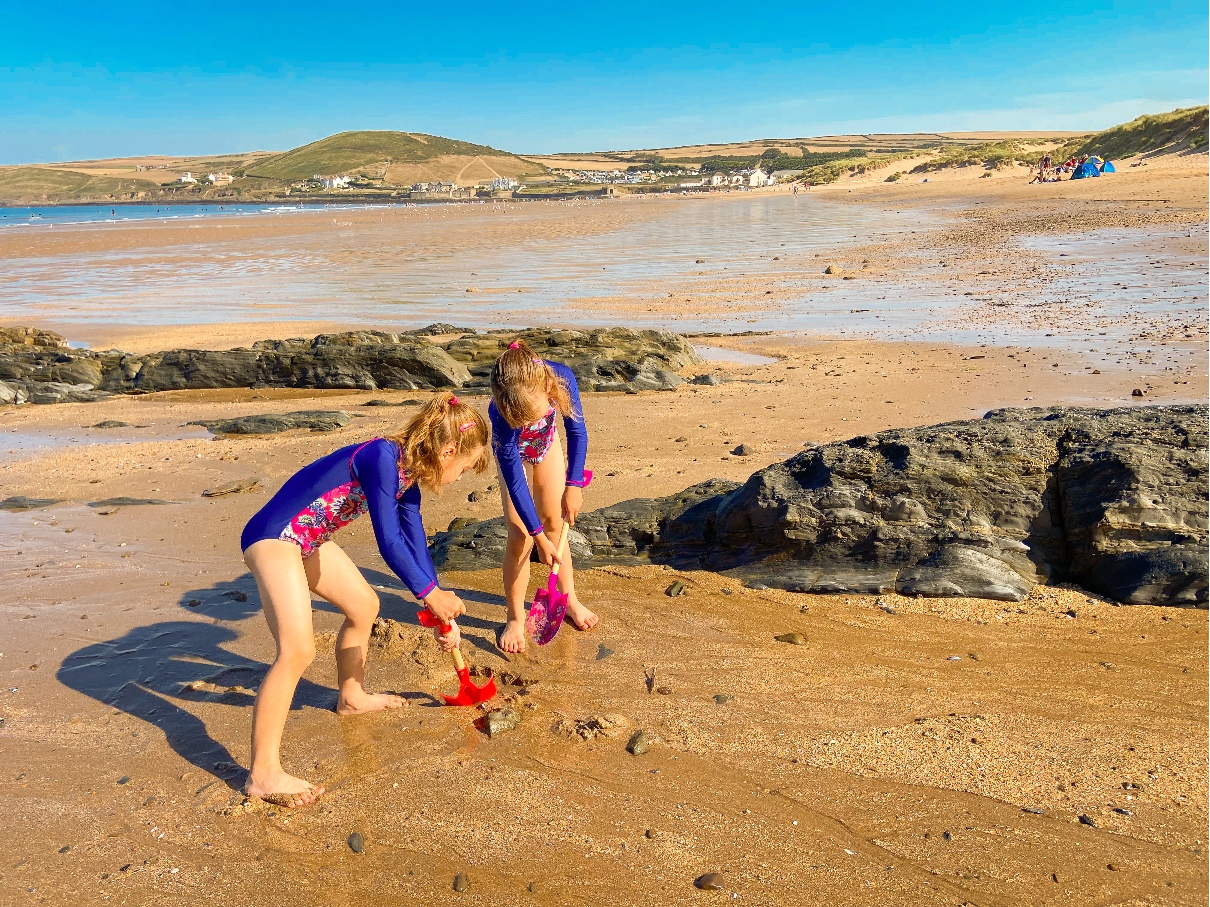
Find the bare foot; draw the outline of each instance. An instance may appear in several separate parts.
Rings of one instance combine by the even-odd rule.
[[[573,597],[569,599],[566,611],[566,617],[576,629],[583,632],[593,629],[599,623],[599,617],[593,612],[585,607]]]
[[[519,653],[525,651],[525,627],[523,619],[510,620],[506,622],[499,636],[499,648],[506,653]]]
[[[406,703],[404,699],[398,695],[385,693],[369,694],[363,690],[359,693],[341,696],[336,709],[337,713],[343,716],[350,716],[403,707]]]
[[[247,796],[256,797],[268,803],[287,808],[296,808],[312,804],[325,792],[323,788],[279,770],[262,778],[254,778],[250,776],[244,787],[244,792]]]

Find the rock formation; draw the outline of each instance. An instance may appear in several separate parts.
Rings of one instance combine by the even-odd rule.
[[[466,330],[448,325],[434,325],[407,333],[360,331],[254,343],[251,348],[216,351],[182,349],[146,354],[71,349],[60,335],[27,327],[0,330],[0,403],[88,402],[114,394],[137,394],[168,390],[257,387],[424,390],[464,388],[486,392],[492,362],[518,333],[512,330],[466,335],[443,346],[430,340]],[[672,333],[615,328],[583,331],[527,330],[519,333],[540,354],[569,363],[584,391],[670,390],[682,381],[676,370],[701,361],[686,340]]]
[[[1102,409],[1061,408],[993,411],[983,419],[881,433],[815,447],[759,471],[741,485],[714,479],[665,498],[632,500],[581,515],[572,534],[572,554],[584,565],[651,562],[715,571],[793,591],[915,594],[1021,600],[1037,582],[1074,582],[1122,603],[1207,606],[1207,409],[1204,405]],[[434,558],[443,569],[475,569],[499,565],[506,535],[500,518],[436,535]]]

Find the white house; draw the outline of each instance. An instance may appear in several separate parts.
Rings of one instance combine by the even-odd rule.
[[[763,170],[758,167],[750,173],[747,180],[747,184],[751,187],[761,187],[770,185],[771,181],[769,177]]]
[[[193,184],[198,181],[192,176],[191,172],[186,172],[180,176],[178,181],[181,183]]]
[[[208,174],[207,179],[211,184],[227,184],[233,182],[234,178],[230,174],[220,172]]]
[[[745,184],[746,180],[744,175],[740,173],[734,173],[729,176],[729,184],[733,186],[741,186]]]
[[[727,184],[727,176],[720,172],[714,172],[709,176],[707,182],[704,184],[713,187],[723,186]]]
[[[340,189],[349,188],[350,181],[348,177],[338,176],[317,176],[313,177],[326,189]]]
[[[491,191],[509,191],[517,189],[519,184],[516,180],[508,177],[497,177],[489,182],[488,189]]]

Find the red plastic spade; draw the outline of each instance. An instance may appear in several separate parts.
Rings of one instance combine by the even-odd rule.
[[[468,668],[457,647],[450,652],[460,684],[458,693],[453,696],[441,694],[447,705],[458,706],[473,706],[490,700],[496,696],[497,692],[494,678],[489,678],[482,687],[478,687],[471,682]],[[450,624],[444,623],[426,608],[418,613],[419,623],[425,627],[440,627],[443,633],[448,633],[451,628]]]
[[[557,587],[557,582],[560,564],[556,561],[552,566],[546,587],[537,590],[527,616],[526,627],[532,637],[540,647],[552,641],[563,623],[569,598],[567,594],[560,592]],[[555,556],[562,555],[568,535],[568,523],[564,520]]]

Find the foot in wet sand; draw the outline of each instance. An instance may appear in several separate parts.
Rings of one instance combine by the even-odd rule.
[[[566,611],[566,618],[578,631],[585,632],[591,630],[599,623],[599,617],[580,603],[573,595],[569,599]]]
[[[507,621],[500,633],[498,646],[501,650],[507,653],[519,653],[525,650],[525,629],[524,620],[520,619]]]
[[[407,702],[398,695],[385,693],[369,694],[363,690],[359,693],[341,696],[336,709],[337,713],[343,716],[352,716],[390,709],[402,708]]]
[[[310,784],[306,780],[287,774],[283,770],[260,779],[249,778],[244,788],[245,795],[258,798],[273,805],[288,808],[295,808],[313,804],[324,792],[324,787]]]

